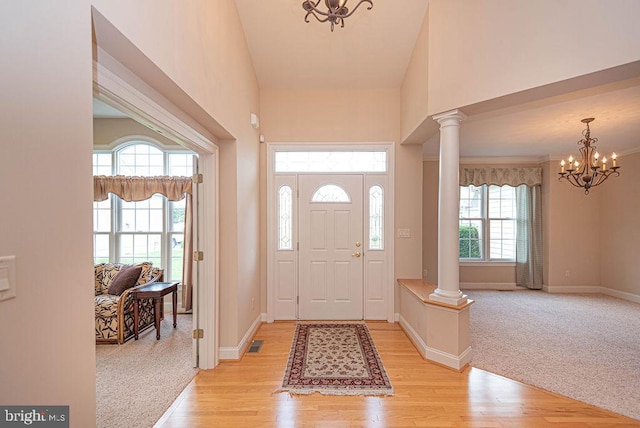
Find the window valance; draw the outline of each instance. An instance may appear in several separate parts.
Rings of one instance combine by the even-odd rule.
[[[178,201],[183,199],[186,194],[192,194],[192,181],[191,177],[171,177],[165,176],[143,177],[121,176],[102,176],[94,176],[94,201],[105,201],[108,197],[108,193],[113,193],[122,199],[128,202],[135,201],[140,201],[148,199],[157,193],[166,196],[169,201]]]
[[[483,167],[479,168],[460,168],[460,185],[465,186],[471,185],[475,186],[488,185],[508,185],[516,187],[524,184],[531,187],[532,186],[541,185],[542,181],[542,168],[505,167]]]

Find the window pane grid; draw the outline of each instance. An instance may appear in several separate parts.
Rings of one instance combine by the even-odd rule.
[[[164,207],[163,200],[165,197],[156,194],[151,198],[144,201],[136,202],[131,202],[121,201],[121,214],[120,218],[122,219],[119,229],[121,231],[146,232],[163,232],[163,219]]]
[[[471,260],[511,261],[515,259],[516,227],[516,221],[515,188],[508,186],[484,185],[479,187],[473,186],[460,186],[460,259]]]
[[[165,175],[164,166],[164,155],[162,151],[148,144],[135,144],[124,149],[119,152],[117,165],[118,169],[118,174],[129,176],[160,176]]]
[[[110,237],[109,233],[94,233],[93,246],[93,251],[94,263],[96,264],[109,262],[110,258]]]
[[[479,260],[484,258],[483,251],[483,241],[484,219],[480,218],[475,219],[464,219],[459,221],[459,257],[462,259],[470,259]]]
[[[515,188],[508,186],[499,187],[492,184],[489,188],[489,218],[515,218]]]
[[[119,236],[119,262],[123,263],[132,264],[148,261],[152,262],[154,266],[162,267],[162,238],[161,234],[144,234],[122,233]]]
[[[168,176],[184,176],[188,177],[193,175],[193,155],[186,153],[169,153],[168,156]]]
[[[174,202],[167,201],[162,195],[154,195],[151,199],[138,202],[125,202],[116,197],[101,202],[95,202],[93,211],[94,229],[94,263],[113,261],[128,264],[148,261],[165,270],[165,279],[180,281],[182,276],[185,200]],[[93,175],[165,176],[178,176],[191,177],[193,173],[194,155],[187,152],[175,152],[167,153],[147,143],[138,142],[117,148],[115,152],[93,152]]]
[[[111,232],[111,198],[107,199],[108,200],[97,202],[93,201],[93,218],[94,232]]]
[[[112,175],[112,153],[102,153],[98,152],[93,154],[93,175],[103,175],[108,176]]]
[[[494,260],[507,259],[511,260],[515,258],[515,245],[516,229],[515,220],[501,220],[489,219],[490,236],[489,240],[490,244],[490,259]]]
[[[467,186],[465,187],[461,187],[460,192],[460,212],[459,216],[461,219],[468,218],[482,218],[483,216],[484,193],[482,187]]]

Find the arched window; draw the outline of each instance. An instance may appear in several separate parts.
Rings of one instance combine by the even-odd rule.
[[[94,203],[94,263],[108,262],[135,263],[150,260],[155,266],[162,267],[165,272],[165,281],[182,280],[185,200],[170,202],[163,196],[156,194],[149,199],[138,202],[126,202],[111,194],[108,200]],[[188,152],[163,150],[149,143],[140,141],[130,141],[120,145],[111,151],[95,151],[93,157],[94,175],[157,176],[182,176],[189,177],[193,176],[194,155]]]
[[[311,202],[320,203],[350,203],[351,200],[347,192],[341,187],[333,184],[328,184],[330,185],[325,185],[316,190],[312,197]]]

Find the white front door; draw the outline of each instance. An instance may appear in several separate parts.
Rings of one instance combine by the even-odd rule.
[[[304,320],[322,319],[361,320],[363,316],[363,175],[299,175],[298,189],[299,195],[299,318]]]

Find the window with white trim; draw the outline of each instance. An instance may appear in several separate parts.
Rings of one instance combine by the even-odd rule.
[[[154,265],[164,269],[166,281],[181,281],[182,277],[185,210],[185,200],[173,202],[158,194],[147,200],[138,202],[125,202],[111,193],[106,201],[94,202],[94,263],[117,262],[130,264],[150,260]],[[95,151],[93,157],[93,175],[162,176],[180,176],[191,177],[193,173],[194,154],[183,151],[164,151],[147,142],[131,141],[117,147],[112,151]]]
[[[509,186],[486,185],[478,186],[460,186],[459,239],[460,261],[515,261],[516,237],[516,196],[515,187]]]

